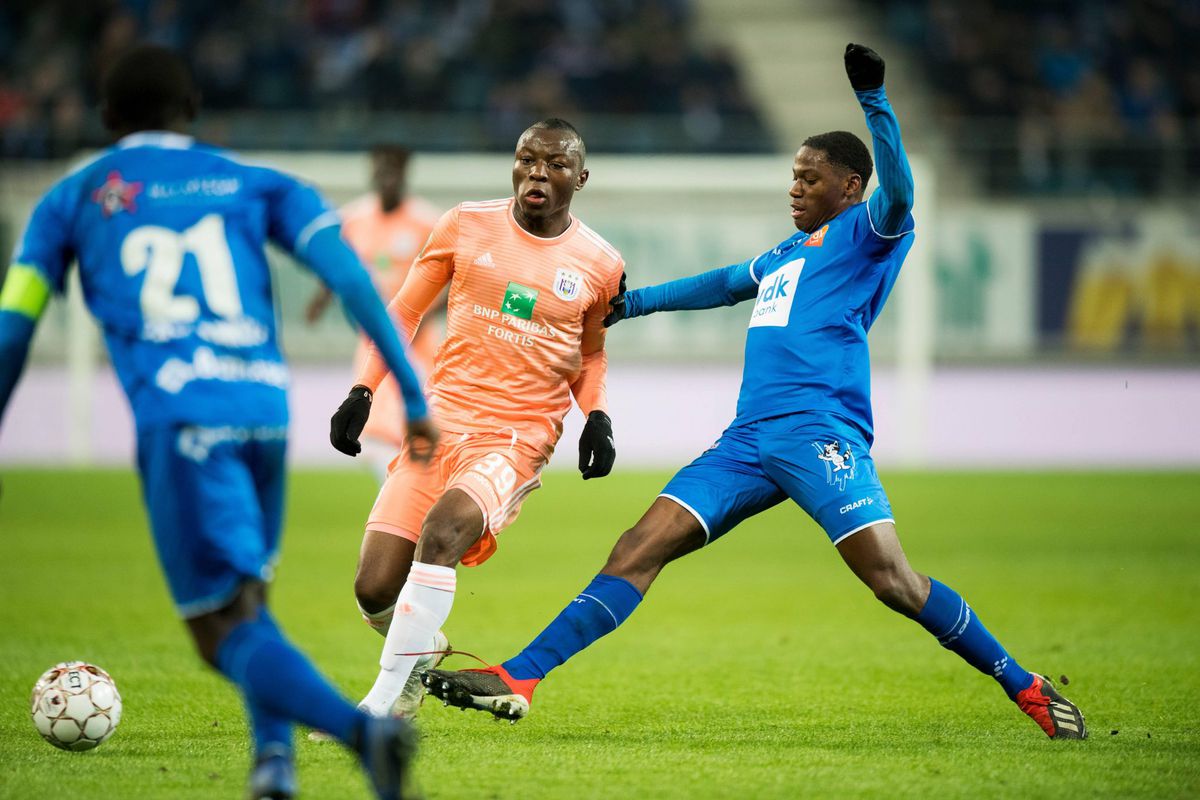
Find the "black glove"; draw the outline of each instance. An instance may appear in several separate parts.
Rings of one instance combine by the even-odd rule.
[[[603,477],[609,474],[614,464],[616,454],[614,441],[612,435],[612,421],[604,411],[594,410],[589,414],[579,441],[579,462],[578,466],[584,480]]]
[[[884,61],[875,51],[863,45],[850,43],[845,47],[844,60],[846,72],[854,91],[861,91],[877,89],[883,85],[885,68]]]
[[[372,393],[366,386],[356,385],[350,391],[348,396],[331,418],[330,439],[332,446],[339,451],[349,456],[356,456],[362,449],[359,438],[369,416],[372,400]]]
[[[610,307],[610,311],[603,320],[603,327],[610,327],[625,318],[626,308],[626,275],[623,271],[619,284],[619,290],[617,295],[609,301]]]

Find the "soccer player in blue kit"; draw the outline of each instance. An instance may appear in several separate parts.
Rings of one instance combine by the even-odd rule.
[[[873,170],[867,147],[852,133],[834,132],[810,137],[795,155],[790,193],[792,218],[799,233],[749,261],[669,283],[630,291],[615,303],[606,323],[662,311],[720,307],[755,298],[746,342],[744,375],[735,420],[712,447],[675,475],[642,518],[619,539],[601,573],[516,657],[484,670],[430,671],[424,681],[430,692],[455,706],[485,710],[500,718],[518,719],[527,713],[534,688],[547,673],[627,619],[665,564],[718,539],[745,519],[790,498],[822,526],[848,566],[886,606],[910,618],[978,670],[996,679],[1008,696],[1052,738],[1084,738],[1084,716],[1043,677],[1024,670],[995,639],[960,595],[944,584],[912,570],[901,547],[888,501],[868,451],[873,439],[867,331],[880,312],[913,240],[913,178],[900,140],[899,127],[883,88],[884,62],[871,48],[850,44],[843,60],[873,139],[880,187],[863,203],[864,188]]]
[[[70,261],[77,260],[86,303],[101,325],[112,363],[131,404],[136,426],[138,469],[155,545],[172,595],[202,657],[236,685],[245,701],[256,750],[249,797],[290,798],[296,793],[291,726],[296,721],[331,733],[358,754],[379,798],[398,798],[416,740],[410,726],[402,720],[370,718],[341,696],[282,634],[266,608],[266,588],[278,548],[284,499],[288,372],[278,345],[265,241],[271,239],[304,262],[336,293],[380,349],[401,384],[413,449],[429,453],[437,438],[417,379],[367,272],[341,237],[339,218],[314,189],[273,169],[243,163],[227,152],[198,143],[183,133],[196,113],[197,95],[182,59],[164,48],[140,45],[119,58],[102,81],[105,126],[120,138],[117,143],[61,179],[37,204],[0,290],[0,414],[6,406],[25,361],[32,335],[51,293],[63,291]]]

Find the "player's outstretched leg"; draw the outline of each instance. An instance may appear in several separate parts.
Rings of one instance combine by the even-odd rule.
[[[603,636],[613,631],[630,616],[643,597],[632,583],[620,577],[599,573],[519,655],[499,665],[480,670],[443,671],[434,669],[425,674],[423,682],[427,690],[448,705],[486,711],[501,719],[516,721],[527,714],[536,685],[552,669]]]
[[[536,684],[552,670],[601,637],[613,631],[631,615],[665,564],[704,545],[704,531],[694,516],[675,502],[660,496],[634,527],[624,533],[614,548],[604,568],[520,654],[502,664],[485,669],[456,671],[430,670],[423,680],[428,691],[449,705],[486,711],[501,719],[516,720],[527,714]]]
[[[1023,669],[988,630],[961,596],[945,584],[917,573],[909,566],[892,523],[883,521],[841,540],[837,547],[844,560],[885,605],[913,619],[935,637],[942,646],[954,652],[979,671],[994,678],[1010,698],[1052,738],[1085,738],[1084,717],[1077,707],[1061,697],[1045,679]]]
[[[220,610],[188,619],[188,624],[203,656],[240,689],[254,723],[257,741],[263,719],[272,724],[297,722],[327,731],[358,754],[379,798],[390,800],[401,798],[401,783],[414,749],[413,735],[408,725],[398,720],[378,721],[357,710],[320,676],[305,656],[287,641],[262,604],[263,588],[258,582],[246,583],[232,603]],[[295,792],[294,774],[290,774],[291,751],[289,734],[287,748],[262,751],[251,775],[251,798],[291,797]]]

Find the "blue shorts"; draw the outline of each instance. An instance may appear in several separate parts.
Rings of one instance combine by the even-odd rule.
[[[713,446],[677,473],[660,494],[680,504],[698,519],[711,543],[744,520],[774,506],[789,497],[823,528],[834,544],[871,524],[892,520],[892,511],[862,435],[850,424],[832,415],[801,413],[730,427]]]
[[[269,580],[278,546],[282,521],[285,479],[286,427],[254,428],[177,426],[141,431],[138,436],[138,464],[155,546],[175,604],[183,618],[191,618],[222,608],[230,602],[246,580]]]

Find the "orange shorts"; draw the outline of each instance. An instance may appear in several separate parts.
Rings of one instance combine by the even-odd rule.
[[[435,502],[449,489],[458,489],[470,496],[483,512],[484,533],[460,560],[467,566],[475,566],[487,560],[497,550],[496,535],[515,520],[526,497],[541,485],[540,473],[548,459],[535,447],[524,445],[510,433],[457,434],[445,432],[430,464],[417,464],[402,454],[393,461],[368,518],[366,529],[399,536],[417,542],[426,515]]]

